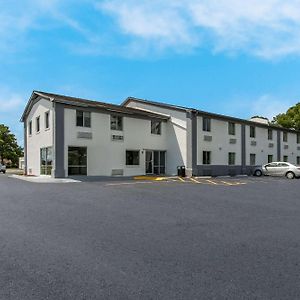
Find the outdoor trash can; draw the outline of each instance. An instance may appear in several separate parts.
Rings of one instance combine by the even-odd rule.
[[[186,174],[185,170],[185,166],[178,166],[177,169],[177,175],[181,177],[185,177],[186,176],[185,172]]]

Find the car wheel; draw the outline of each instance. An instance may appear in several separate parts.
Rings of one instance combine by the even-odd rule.
[[[287,172],[286,177],[289,179],[294,179],[295,178],[295,174],[292,172]]]
[[[262,171],[260,170],[255,170],[254,175],[258,177],[262,176]]]

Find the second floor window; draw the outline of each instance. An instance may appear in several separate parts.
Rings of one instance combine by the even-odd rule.
[[[203,125],[202,123],[203,127],[202,126],[203,131],[205,131],[210,132],[211,130],[211,119],[206,117],[203,117]]]
[[[32,135],[32,121],[30,121],[29,124],[29,135]]]
[[[273,131],[270,129],[268,129],[268,140],[273,140]]]
[[[255,138],[256,134],[255,133],[255,127],[254,126],[250,126],[250,136],[251,138]]]
[[[122,131],[123,129],[123,117],[119,116],[111,115],[111,130],[115,130]]]
[[[49,111],[47,112],[45,112],[45,129],[49,129],[50,127],[50,122],[49,118],[50,114]]]
[[[288,142],[288,133],[287,132],[283,132],[283,142]]]
[[[91,114],[90,112],[82,111],[78,111],[77,109],[76,114],[76,126],[81,127],[91,127]]]
[[[36,131],[37,133],[40,132],[40,117],[37,117],[36,120]]]
[[[151,134],[155,134],[160,135],[161,133],[161,121],[153,120],[151,122]]]
[[[229,122],[228,125],[228,134],[231,135],[235,135],[235,123],[231,122]]]
[[[297,133],[297,144],[300,144],[300,133]]]

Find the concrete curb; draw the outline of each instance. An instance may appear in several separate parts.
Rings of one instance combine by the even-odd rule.
[[[55,178],[44,176],[37,177],[29,176],[17,175],[13,174],[8,177],[13,178],[29,182],[38,183],[77,183],[81,182],[81,181],[68,178]]]

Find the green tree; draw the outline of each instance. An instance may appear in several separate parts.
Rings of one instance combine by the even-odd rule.
[[[273,120],[273,123],[280,125],[283,127],[288,128],[293,128],[297,130],[300,130],[300,103],[297,103],[297,104],[289,108],[286,113],[282,113],[277,115]]]
[[[4,160],[4,159],[11,160],[13,166],[17,166],[18,164],[18,158],[22,156],[23,156],[23,150],[18,144],[15,135],[10,131],[8,127],[2,124],[0,124],[0,157],[2,164]]]

